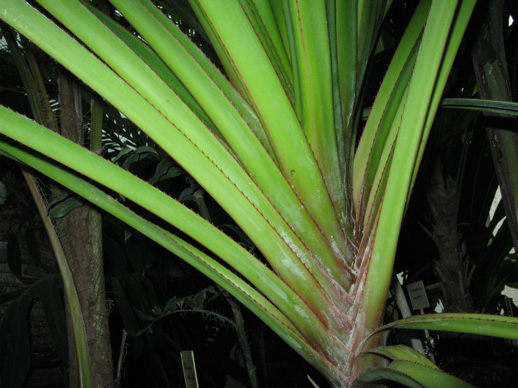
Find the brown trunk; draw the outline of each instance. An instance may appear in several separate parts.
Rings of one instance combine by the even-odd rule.
[[[436,272],[439,279],[442,292],[445,311],[452,312],[474,312],[472,298],[469,289],[469,276],[468,265],[459,243],[459,237],[457,227],[457,184],[450,176],[444,177],[441,163],[438,163],[432,174],[431,180],[428,191],[429,215],[432,226],[432,235],[440,256],[434,266]]]
[[[59,220],[58,231],[72,274],[79,298],[87,335],[93,387],[108,387],[114,385],[112,356],[108,323],[108,314],[105,296],[102,254],[101,218],[99,213],[94,209],[86,205],[75,209],[67,215]],[[61,115],[61,123],[60,127],[62,135],[84,146],[85,132],[83,128],[79,90],[76,84],[63,71],[59,76],[59,95]],[[70,315],[68,314],[68,321],[70,365],[69,381],[71,387],[77,386],[76,357]]]

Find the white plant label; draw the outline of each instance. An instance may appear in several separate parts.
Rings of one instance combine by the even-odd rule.
[[[423,281],[418,281],[407,285],[407,289],[410,299],[413,310],[422,310],[429,307],[429,303]]]

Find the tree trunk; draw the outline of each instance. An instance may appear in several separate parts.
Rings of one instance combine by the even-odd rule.
[[[105,295],[102,251],[101,214],[92,207],[85,205],[75,209],[59,220],[58,227],[60,237],[72,274],[79,298],[87,335],[93,387],[108,387],[114,385],[113,365],[108,322],[108,314]],[[62,71],[59,76],[59,98],[61,114],[61,134],[79,144],[84,145],[85,132],[82,121],[79,87]],[[77,387],[76,359],[70,315],[67,314],[70,362],[69,379],[70,387]]]
[[[458,201],[458,185],[451,176],[443,176],[442,164],[438,162],[432,173],[428,190],[429,215],[432,226],[432,236],[439,253],[439,258],[435,263],[434,268],[439,279],[442,292],[445,311],[452,312],[474,312],[473,303],[469,288],[469,274],[468,263],[460,245],[457,227]]]

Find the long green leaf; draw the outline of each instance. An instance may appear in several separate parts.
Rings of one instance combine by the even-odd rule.
[[[518,339],[518,318],[514,317],[480,314],[456,313],[442,313],[440,314],[431,314],[415,316],[399,320],[383,326],[375,330],[374,334],[391,329],[417,329],[438,330],[454,332],[459,332],[503,338],[514,339]]]
[[[431,0],[420,2],[409,24],[394,56],[370,113],[357,150],[354,162],[354,175],[353,179],[354,201],[359,220],[362,224],[367,222],[367,218],[376,212],[376,208],[372,209],[376,195],[376,191],[382,190],[379,183],[382,179],[387,162],[399,127],[399,122],[396,118],[401,116],[404,103],[403,99],[408,90],[408,85],[416,59],[419,40],[427,18]]]
[[[89,10],[95,14],[99,19],[134,51],[171,89],[175,91],[178,95],[190,108],[197,116],[208,128],[217,133],[217,129],[203,110],[190,93],[175,75],[169,70],[167,66],[153,50],[142,41],[121,26],[102,12],[90,5],[86,4]]]
[[[282,209],[283,217],[311,251],[320,253],[318,258],[322,261],[323,265],[330,270],[337,279],[342,277],[342,266],[330,248],[330,242],[326,241],[298,198],[293,190],[248,127],[246,122],[242,119],[239,112],[234,109],[233,103],[222,91],[217,83],[207,76],[207,72],[197,65],[197,61],[184,50],[185,42],[178,41],[172,36],[168,39],[168,32],[176,27],[168,25],[167,21],[161,21],[169,29],[161,29],[155,18],[149,16],[144,10],[152,7],[149,3],[147,8],[139,7],[136,1],[119,1],[112,0],[129,20],[142,32],[142,36],[148,41],[163,58],[168,65],[181,79],[208,113],[257,185],[277,209]]]
[[[518,103],[514,102],[467,98],[446,98],[441,103],[441,107],[453,109],[465,109],[493,113],[500,115],[514,117],[518,116]]]
[[[204,253],[190,244],[142,218],[89,183],[74,174],[32,154],[0,140],[0,148],[11,155],[24,162],[29,163],[58,182],[74,190],[79,194],[120,219],[175,254],[219,284],[257,315],[299,353],[322,370],[335,369],[306,339],[297,328],[267,299],[235,274]],[[325,329],[316,321],[312,323],[309,314],[293,319],[299,324],[308,325],[307,328],[314,334],[309,333],[316,342],[329,341],[325,334]],[[265,268],[256,267],[255,278],[259,280],[268,276]],[[288,304],[296,303],[293,299],[287,297]],[[275,288],[274,283],[270,282],[270,287]],[[252,261],[248,258],[243,261]]]
[[[305,302],[319,307],[325,320],[336,330],[341,330],[342,323],[337,323],[334,317],[343,315],[338,306],[346,295],[327,275],[321,264],[314,260],[314,255],[286,223],[282,216],[272,207],[271,203],[250,179],[246,173],[216,137],[209,132],[175,94],[120,41],[110,33],[93,37],[91,26],[97,24],[96,34],[106,29],[105,25],[101,24],[78,3],[71,1],[59,6],[54,3],[48,4],[59,15],[65,17],[71,14],[78,17],[75,24],[71,19],[66,21],[70,27],[82,33],[82,37],[92,44],[105,59],[124,76],[124,80],[116,75],[54,25],[26,4],[12,0],[0,6],[1,16],[21,29],[51,54],[61,61],[119,108],[168,152],[201,183],[206,187],[209,192],[229,213],[251,237],[267,258],[276,259],[269,261],[285,281],[293,283],[292,287],[301,294]],[[60,47],[67,47],[67,54],[62,50],[56,50],[56,42],[61,42]],[[25,14],[24,20],[17,19],[17,14]],[[32,19],[37,20],[29,25],[25,22]],[[324,299],[334,303],[320,303]],[[126,83],[132,81],[133,89]],[[346,322],[345,316],[340,322]]]
[[[56,231],[49,217],[47,217],[45,206],[34,179],[28,179],[27,183],[35,201],[39,214],[46,231],[52,247],[60,273],[62,279],[64,292],[70,312],[77,360],[78,382],[81,388],[87,388],[91,387],[91,370],[89,361],[90,357],[86,330],[76,285],[68,262]],[[0,109],[7,110],[2,105]]]
[[[250,102],[261,119],[280,165],[281,170],[315,221],[327,237],[340,251],[347,247],[336,215],[321,174],[297,117],[268,57],[262,48],[261,43],[250,26],[245,14],[236,0],[221,2],[203,0],[198,2],[199,18],[209,19],[219,41],[225,41],[225,51],[232,61],[232,65],[240,70],[239,76],[250,98]],[[342,251],[345,258],[350,260],[350,255]],[[229,18],[235,22],[228,23]],[[261,69],[260,73],[255,69]]]
[[[324,178],[329,195],[340,221],[348,236],[352,238],[352,226],[346,209],[343,166],[338,163],[339,158],[333,105],[333,92],[331,72],[331,54],[328,33],[326,9],[324,2],[317,2],[308,0],[290,2],[287,12],[291,21],[292,51],[292,65],[294,69],[295,95],[296,101],[295,105],[299,110],[297,114],[312,151]]]
[[[424,135],[421,142],[417,156],[413,174],[412,175],[411,186],[413,187],[418,171],[417,166],[419,165],[424,153],[427,138],[435,119],[435,115],[442,99],[444,89],[447,81],[450,75],[450,70],[454,62],[472,14],[477,0],[464,0],[459,3],[458,10],[454,16],[454,20],[438,74],[435,88],[430,101],[430,106],[424,128]],[[408,203],[411,192],[407,194],[407,203]]]
[[[374,330],[379,319],[373,311],[379,311],[385,300],[385,293],[379,293],[380,289],[387,290],[391,279],[391,275],[397,240],[392,234],[398,235],[406,204],[400,198],[408,198],[415,175],[415,165],[419,162],[423,143],[427,137],[431,123],[428,119],[434,116],[438,104],[432,107],[430,104],[434,97],[439,93],[445,85],[436,85],[437,79],[433,76],[449,71],[450,62],[441,67],[450,36],[449,31],[455,20],[456,8],[450,3],[446,4],[440,1],[433,1],[429,13],[420,46],[401,118],[389,175],[381,208],[366,281],[362,305],[365,311],[370,311],[369,318],[374,320],[365,323],[367,330]],[[475,1],[463,1],[467,8],[461,10],[470,17]],[[457,34],[463,33],[468,23],[459,23]],[[455,51],[458,46],[452,45]]]
[[[293,75],[288,56],[283,44],[281,38],[277,23],[274,16],[273,11],[268,1],[246,0],[239,0],[240,3],[264,48],[274,67],[279,78],[290,101],[294,99],[293,92]]]
[[[146,70],[116,39],[110,39],[110,45],[106,46],[109,37],[101,35],[103,26],[99,24],[93,33],[91,27],[96,23],[79,5],[75,6],[72,1],[58,7],[53,3],[41,0],[56,16],[62,16],[69,27],[117,70],[124,79],[131,82],[143,96],[183,133],[188,136],[202,158],[208,158],[204,172],[211,168],[218,171],[215,175],[223,175],[221,181],[214,178],[214,174],[209,178],[203,178],[197,174],[193,174],[238,222],[249,224],[241,225],[250,235],[268,259],[278,255],[278,249],[273,250],[272,241],[278,240],[288,254],[292,254],[290,244],[297,246],[296,255],[301,256],[302,263],[297,264],[304,271],[303,265],[309,269],[318,282],[333,299],[340,300],[341,296],[327,278],[322,269],[318,269],[319,263],[305,256],[312,255],[307,247],[293,231],[305,234],[309,230],[315,230],[310,219],[293,221],[293,227],[287,227],[285,218],[294,214],[303,215],[300,211],[301,206],[289,188],[284,191],[279,191],[285,183],[281,177],[275,180],[276,167],[266,168],[271,161],[264,153],[262,157],[255,152],[250,155],[250,151],[261,151],[260,146],[254,149],[246,148],[255,138],[242,139],[237,134],[247,134],[247,128],[237,128],[233,133],[234,147],[246,146],[244,151],[239,154],[243,160],[257,166],[249,172],[264,186],[261,190],[250,184],[249,178],[237,164],[235,159],[201,126],[190,110],[186,110],[181,103],[175,104],[176,96],[169,93],[151,73],[145,77]],[[344,286],[348,287],[347,278],[342,276],[342,267],[322,239],[318,239],[319,233],[312,233],[316,238],[301,239],[310,246],[320,241],[320,245],[311,247],[322,254],[317,257],[323,260],[324,266],[333,271],[335,278],[346,280]],[[166,145],[171,134],[146,126],[146,131],[169,153],[178,160],[178,146]],[[246,207],[255,209],[256,219],[240,217],[244,209],[236,209],[240,201]],[[284,278],[288,278],[291,271],[282,266],[281,260],[269,261]],[[270,206],[280,198],[286,214],[280,215]],[[221,117],[228,118],[223,112],[233,112],[230,104],[225,107],[215,110]],[[71,10],[82,22],[73,23],[66,18]],[[121,52],[125,59],[123,67],[116,58],[115,52]],[[233,190],[240,200],[229,201],[229,194]],[[267,240],[264,232],[266,222],[272,233]],[[218,128],[232,129],[236,127],[224,122]],[[123,2],[120,6],[126,11],[131,2]],[[240,121],[240,116],[234,115],[234,122]],[[204,85],[203,81],[189,84]],[[187,168],[193,163],[183,163]],[[262,232],[252,232],[258,229]]]
[[[356,133],[360,112],[364,79],[377,38],[382,21],[391,1],[334,1],[328,1],[328,11],[329,25],[336,25],[336,48],[332,45],[333,63],[336,73],[334,77],[335,112],[339,110],[336,115],[340,120],[340,127],[337,131],[340,156],[340,160],[344,163],[344,179],[346,183],[346,195],[348,204],[353,203],[353,161],[356,142]]]
[[[44,135],[34,142],[26,142],[29,147],[35,147],[39,144],[48,146],[39,148],[44,153],[48,153],[59,162],[68,162],[68,167],[79,170],[87,176],[141,205],[148,210],[160,216],[187,234],[194,237],[203,230],[203,244],[220,256],[231,262],[238,271],[246,273],[265,285],[275,293],[274,283],[285,289],[281,282],[255,258],[239,245],[203,219],[176,201],[117,166],[53,133],[27,120],[4,107],[0,107],[0,116],[2,120],[2,132],[8,136],[18,132],[16,128],[24,127],[25,132],[35,134],[40,131]],[[279,300],[290,298],[282,291]],[[153,199],[145,201],[145,196]],[[60,174],[54,173],[57,180]],[[79,168],[87,164],[88,168]],[[60,152],[52,152],[57,148]],[[5,143],[2,148],[7,149]],[[169,209],[166,213],[162,209]],[[296,303],[292,299],[290,303]]]
[[[17,138],[24,135],[15,129],[24,127],[26,131],[32,131],[34,141],[26,142],[28,146],[34,147],[61,162],[67,162],[70,168],[77,169],[90,178],[118,192],[125,197],[139,204],[148,210],[199,241],[220,257],[226,261],[252,283],[277,305],[310,341],[327,343],[324,348],[328,347],[329,341],[338,343],[328,348],[332,350],[341,347],[339,338],[324,334],[329,332],[325,322],[335,325],[342,325],[344,321],[331,322],[331,313],[337,315],[332,304],[325,305],[318,311],[314,311],[279,278],[242,247],[202,218],[161,192],[132,175],[98,156],[85,150],[50,131],[47,130],[0,106],[0,130],[9,136]],[[339,329],[335,326],[333,332]],[[162,209],[169,209],[165,213]]]
[[[395,345],[391,346],[383,346],[371,349],[369,349],[365,354],[374,354],[395,361],[405,361],[422,364],[422,365],[439,370],[437,366],[422,354],[415,350],[406,346],[402,345]]]
[[[396,382],[412,388],[440,388],[447,387],[470,388],[475,388],[471,384],[467,383],[460,379],[435,368],[431,368],[420,364],[407,361],[394,361],[387,367],[375,367],[363,373],[359,378],[360,381],[367,382],[377,382],[387,380]]]

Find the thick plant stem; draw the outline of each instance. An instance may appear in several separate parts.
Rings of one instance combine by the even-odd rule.
[[[474,312],[472,297],[469,291],[469,276],[467,264],[463,262],[463,253],[459,243],[456,218],[450,216],[458,213],[458,183],[450,176],[444,177],[442,163],[438,163],[431,174],[428,190],[428,199],[429,215],[432,226],[431,235],[439,253],[439,257],[434,266],[441,286],[445,311],[450,312]]]
[[[108,322],[108,314],[105,295],[102,253],[102,240],[101,215],[98,210],[87,206],[83,206],[74,210],[58,221],[63,233],[61,237],[68,259],[74,281],[79,291],[79,298],[84,317],[89,345],[90,361],[92,372],[92,384],[96,387],[106,387],[113,384],[113,367]],[[63,135],[80,144],[84,143],[84,132],[82,123],[80,94],[77,86],[68,74],[62,72],[59,76],[59,96],[61,111],[61,131]],[[69,377],[70,386],[76,386],[76,375],[71,369]],[[95,144],[95,148],[99,148],[99,144]],[[70,365],[76,365],[71,360]],[[71,329],[69,324],[69,335]]]

